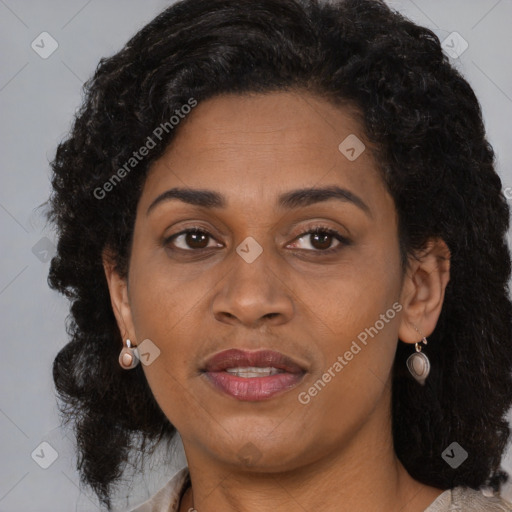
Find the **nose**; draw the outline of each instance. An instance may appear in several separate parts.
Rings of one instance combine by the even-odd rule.
[[[221,322],[234,325],[241,324],[247,327],[256,328],[268,324],[276,326],[290,321],[294,313],[294,305],[290,288],[285,283],[286,277],[282,270],[278,269],[276,264],[271,265],[269,251],[263,250],[260,256],[249,264],[236,254],[233,255],[235,261],[225,278],[219,283],[221,287],[214,297],[212,306],[215,319]]]

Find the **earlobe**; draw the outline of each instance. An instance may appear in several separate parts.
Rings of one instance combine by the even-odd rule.
[[[402,321],[399,330],[399,338],[406,343],[415,343],[421,340],[423,336],[429,336],[434,330],[442,309],[445,293],[450,277],[450,252],[446,244],[441,238],[430,239],[424,250],[417,254],[410,256],[407,273],[402,287],[401,302],[403,309]],[[422,336],[417,333],[421,330]]]
[[[130,338],[135,340],[135,332],[134,332],[130,305],[129,302],[127,278],[121,277],[115,268],[115,258],[109,250],[105,249],[102,255],[102,261],[109,290],[113,310],[122,339]]]

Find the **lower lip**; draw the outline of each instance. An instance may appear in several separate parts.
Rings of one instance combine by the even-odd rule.
[[[225,371],[219,371],[215,372],[205,372],[205,374],[213,385],[225,393],[239,400],[248,401],[260,401],[268,399],[277,394],[295,387],[302,379],[305,374],[295,374],[286,372],[264,377],[259,377],[245,378],[236,376]]]

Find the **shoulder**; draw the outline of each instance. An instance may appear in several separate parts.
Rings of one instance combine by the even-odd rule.
[[[481,491],[465,487],[457,487],[444,491],[424,512],[450,512],[454,511],[467,512],[475,512],[479,511],[492,512],[512,512],[512,503],[503,498],[498,495],[490,496]]]
[[[190,483],[190,479],[188,467],[184,467],[169,480],[166,485],[162,488],[154,495],[146,501],[129,511],[130,512],[178,512],[181,498]]]

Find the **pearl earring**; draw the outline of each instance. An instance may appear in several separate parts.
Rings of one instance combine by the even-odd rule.
[[[119,364],[123,369],[128,370],[132,369],[138,365],[139,361],[139,356],[137,348],[131,346],[131,341],[127,338],[126,343],[127,346],[122,348],[119,357]]]
[[[415,328],[422,337],[422,340],[415,343],[415,348],[416,352],[409,356],[406,362],[407,367],[409,371],[419,384],[424,385],[427,378],[430,372],[430,362],[427,356],[421,351],[422,347],[420,343],[427,345],[427,339],[420,333],[416,327]]]

